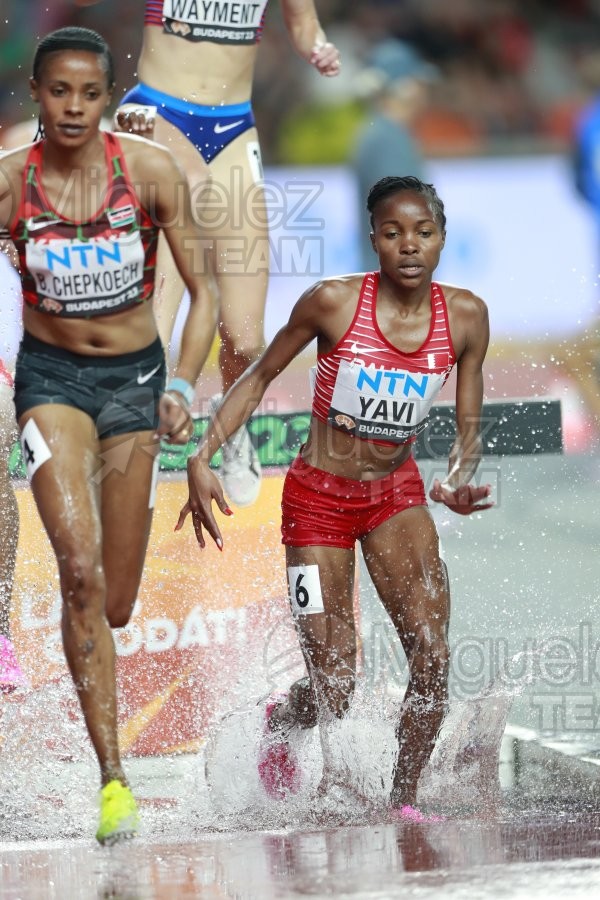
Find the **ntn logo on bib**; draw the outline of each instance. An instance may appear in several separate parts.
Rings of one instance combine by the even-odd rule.
[[[27,266],[42,300],[52,300],[62,305],[60,312],[68,316],[70,305],[84,301],[92,304],[96,313],[105,307],[107,312],[128,306],[143,293],[145,253],[140,234],[138,231],[108,238],[96,237],[85,240],[71,239],[57,239],[28,242],[25,249]]]
[[[385,369],[342,360],[339,365],[328,417],[329,424],[360,437],[379,439],[399,443],[405,442],[423,428],[432,403],[448,377],[448,367],[439,372],[417,372],[404,369]]]

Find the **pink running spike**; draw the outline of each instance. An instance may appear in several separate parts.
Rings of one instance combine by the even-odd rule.
[[[433,823],[445,821],[445,817],[433,814],[429,815],[424,813],[416,807],[407,804],[398,809],[392,809],[392,815],[395,819],[417,823]]]
[[[9,693],[20,687],[25,687],[27,684],[27,680],[17,660],[13,644],[6,636],[0,634],[0,693]]]
[[[283,698],[280,696],[268,699],[265,709],[265,717],[262,740],[258,756],[258,770],[260,779],[268,796],[273,799],[282,800],[288,795],[297,793],[300,787],[301,775],[296,755],[287,741],[277,738],[269,728],[269,720],[274,710]]]

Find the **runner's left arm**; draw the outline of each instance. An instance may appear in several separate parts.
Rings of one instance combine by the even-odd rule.
[[[244,371],[227,393],[199,443],[197,450],[188,460],[188,475],[189,499],[181,510],[176,530],[181,529],[188,514],[192,513],[192,520],[197,540],[201,548],[205,547],[204,527],[220,548],[224,547],[222,536],[212,510],[213,500],[224,514],[231,515],[231,511],[226,503],[219,479],[209,468],[210,461],[219,447],[248,420],[260,402],[269,384],[318,334],[321,307],[319,299],[322,289],[318,284],[307,290],[293,308],[288,322],[276,335],[261,357]]]
[[[215,335],[218,312],[216,298],[210,287],[210,278],[207,263],[207,244],[193,217],[189,187],[187,177],[169,150],[161,146],[144,141],[142,200],[164,232],[175,263],[189,293],[190,301],[189,309],[182,331],[179,359],[174,375],[193,387],[206,361]],[[189,404],[183,394],[167,392],[161,401],[161,424],[157,434],[170,438],[173,443],[185,443],[191,436]],[[185,421],[177,411],[177,405],[185,412]]]
[[[430,494],[431,499],[443,503],[459,514],[468,514],[492,507],[493,502],[482,503],[490,494],[492,486],[486,485],[479,487],[471,485],[470,481],[479,465],[482,453],[481,426],[481,414],[483,399],[483,364],[489,341],[489,327],[487,307],[479,298],[472,295],[465,314],[465,346],[457,362],[456,411],[456,437],[450,452],[448,473],[443,481],[436,479]]]

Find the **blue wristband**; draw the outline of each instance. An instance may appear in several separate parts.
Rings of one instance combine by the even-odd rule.
[[[168,391],[175,391],[181,394],[184,398],[189,406],[191,406],[195,397],[195,390],[193,386],[183,378],[176,378],[171,379],[165,390]]]

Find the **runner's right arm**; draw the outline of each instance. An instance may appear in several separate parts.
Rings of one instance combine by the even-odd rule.
[[[219,547],[223,546],[222,536],[212,510],[213,499],[224,514],[232,515],[225,500],[219,479],[208,467],[214,454],[231,435],[248,420],[259,404],[269,384],[321,331],[320,323],[326,313],[327,299],[327,289],[324,283],[318,283],[303,294],[294,307],[288,322],[277,334],[262,356],[244,372],[227,393],[215,416],[211,421],[196,451],[188,460],[188,475],[189,497],[181,512],[175,530],[181,529],[190,512],[199,546],[205,547],[203,525]]]

